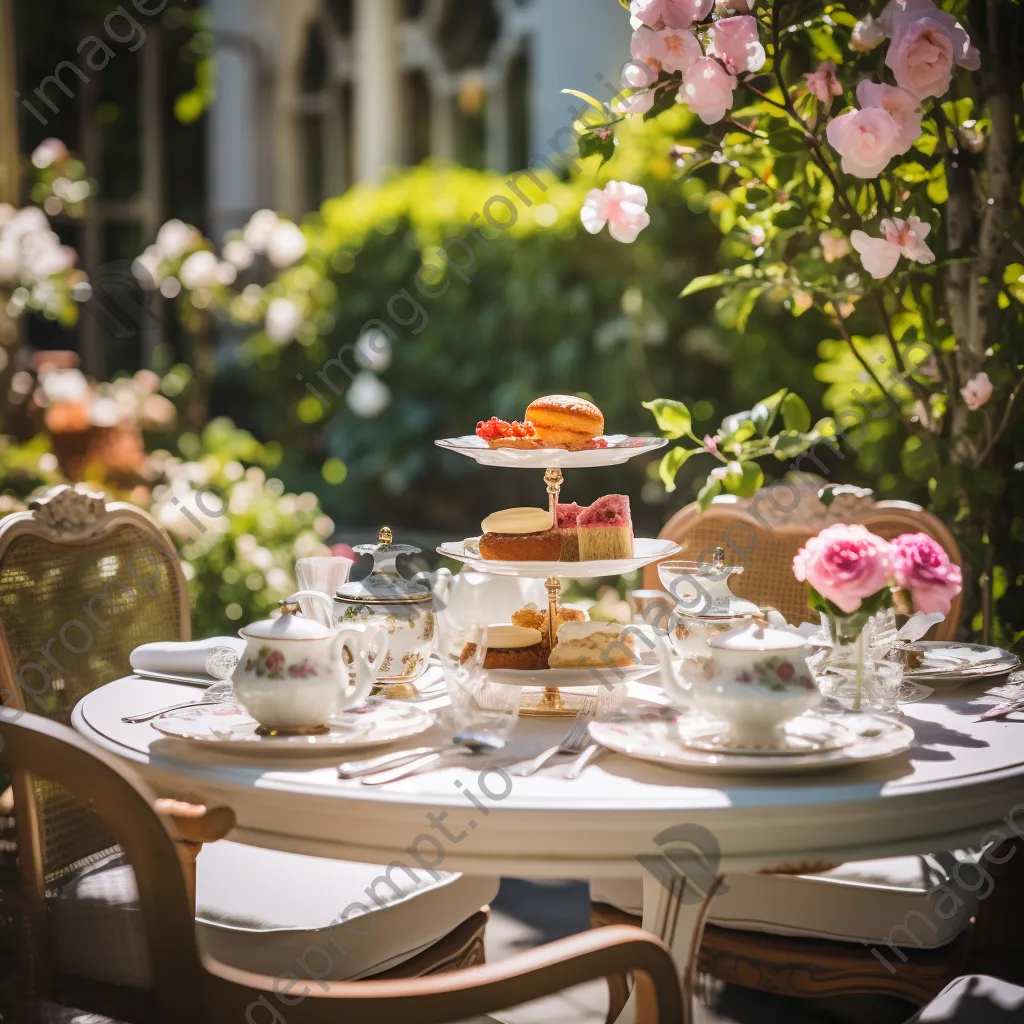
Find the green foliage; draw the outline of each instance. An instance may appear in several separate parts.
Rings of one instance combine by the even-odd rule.
[[[768,60],[760,72],[739,75],[730,116],[708,127],[695,123],[671,101],[682,76],[659,70],[650,124],[673,123],[680,191],[691,209],[705,211],[722,235],[715,266],[684,278],[683,298],[715,289],[717,322],[742,333],[766,304],[780,304],[821,329],[816,378],[826,386],[824,405],[833,416],[813,424],[806,389],[782,378],[789,387],[753,409],[724,417],[713,455],[719,460],[698,494],[703,507],[718,493],[745,493],[757,478],[742,468],[769,454],[782,461],[796,459],[821,441],[837,450],[880,495],[922,501],[955,527],[990,609],[999,601],[1003,623],[985,618],[985,633],[1010,644],[1018,634],[1007,622],[1024,623],[1024,588],[997,587],[996,580],[1024,581],[1024,488],[1012,484],[1024,465],[1018,396],[1024,388],[1024,270],[1008,244],[1024,232],[1024,193],[1001,187],[1008,152],[1020,153],[1023,143],[1020,70],[1012,60],[984,45],[993,32],[1016,39],[1024,29],[1024,7],[941,0],[938,5],[961,20],[982,52],[982,74],[958,70],[946,96],[922,100],[921,135],[875,179],[847,175],[825,132],[830,119],[860,105],[855,89],[863,78],[894,84],[881,47],[867,54],[850,49],[851,34],[866,5],[778,0],[755,11]],[[855,229],[880,239],[888,224],[905,222],[918,217],[935,259],[917,263],[904,252],[891,275],[880,281],[869,276],[849,241]],[[802,77],[825,61],[833,62],[842,92],[825,105],[810,93]],[[659,468],[667,487],[700,447],[670,449]],[[994,392],[978,407],[973,382],[983,370]],[[630,125],[607,124],[620,138],[615,160],[621,161]],[[710,18],[694,28],[706,50]],[[669,437],[686,437],[659,416],[658,425]],[[661,398],[646,405],[653,411],[674,407]],[[651,200],[652,224],[663,214]],[[1004,113],[1007,94],[1014,110]],[[989,105],[993,88],[1000,103]]]

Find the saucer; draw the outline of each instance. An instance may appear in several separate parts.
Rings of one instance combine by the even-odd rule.
[[[372,697],[365,705],[339,712],[328,721],[322,731],[307,733],[266,733],[258,722],[233,703],[204,708],[194,708],[160,717],[150,724],[163,735],[196,743],[221,750],[250,754],[276,753],[288,756],[306,753],[324,754],[373,747],[409,738],[430,729],[434,716],[415,705]]]
[[[844,749],[855,741],[855,734],[838,720],[825,718],[818,715],[804,714],[784,724],[777,742],[773,744],[753,745],[742,743],[732,738],[726,725],[720,722],[682,720],[679,739],[686,747],[712,753],[737,754],[755,756],[790,756]]]
[[[948,689],[979,678],[992,678],[1006,675],[1021,665],[1020,658],[1011,652],[992,646],[951,641],[918,641],[906,646],[923,654],[922,664],[915,668],[904,668],[903,677],[907,680],[918,681],[934,687],[937,683]]]
[[[678,713],[670,708],[649,708],[639,713],[634,709],[618,712],[590,724],[590,733],[595,742],[617,753],[676,769],[751,774],[779,774],[816,771],[845,767],[893,757],[904,753],[913,746],[914,732],[910,727],[894,719],[872,715],[842,715],[842,724],[853,733],[854,741],[844,747],[779,757],[735,752],[715,753],[684,746],[679,737]],[[720,724],[701,717],[698,722],[722,728]]]

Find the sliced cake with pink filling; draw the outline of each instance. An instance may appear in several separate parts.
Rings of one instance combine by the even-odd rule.
[[[633,533],[628,496],[616,494],[602,497],[580,513],[577,520],[577,531],[580,561],[629,558],[634,554]]]
[[[561,561],[580,561],[577,524],[579,515],[586,509],[575,503],[558,503],[556,510],[554,527],[562,540],[562,546]]]

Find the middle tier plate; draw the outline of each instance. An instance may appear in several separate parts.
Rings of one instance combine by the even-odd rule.
[[[466,548],[466,541],[446,542],[436,549],[440,555],[462,562],[477,571],[494,575],[535,578],[557,577],[567,579],[577,579],[616,576],[631,572],[653,562],[673,556],[681,550],[680,545],[668,540],[644,538],[634,538],[634,557],[621,559],[578,561],[503,561],[482,559],[478,552]]]

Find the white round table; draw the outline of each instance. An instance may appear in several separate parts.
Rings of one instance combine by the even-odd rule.
[[[564,780],[565,766],[555,764],[528,778],[514,778],[499,769],[471,760],[378,787],[336,777],[337,756],[258,763],[164,737],[147,724],[125,725],[119,719],[198,696],[196,688],[129,677],[105,685],[79,702],[72,717],[75,728],[104,748],[128,760],[159,794],[230,806],[238,817],[232,840],[292,852],[388,865],[396,861],[413,868],[532,878],[644,878],[644,925],[670,942],[683,972],[702,913],[683,885],[666,885],[666,872],[644,869],[665,856],[657,838],[674,826],[686,826],[706,864],[705,886],[718,872],[741,872],[819,860],[837,862],[978,845],[987,834],[1024,835],[1024,721],[975,721],[987,706],[976,699],[994,684],[981,682],[904,706],[906,721],[914,727],[917,741],[911,752],[888,760],[835,771],[789,776],[729,776],[676,770],[610,753],[590,764],[577,780]],[[523,758],[557,741],[567,729],[567,720],[523,718],[519,721],[502,761]],[[662,700],[659,689],[631,683],[631,700]],[[434,730],[406,743],[420,747],[434,740]]]

